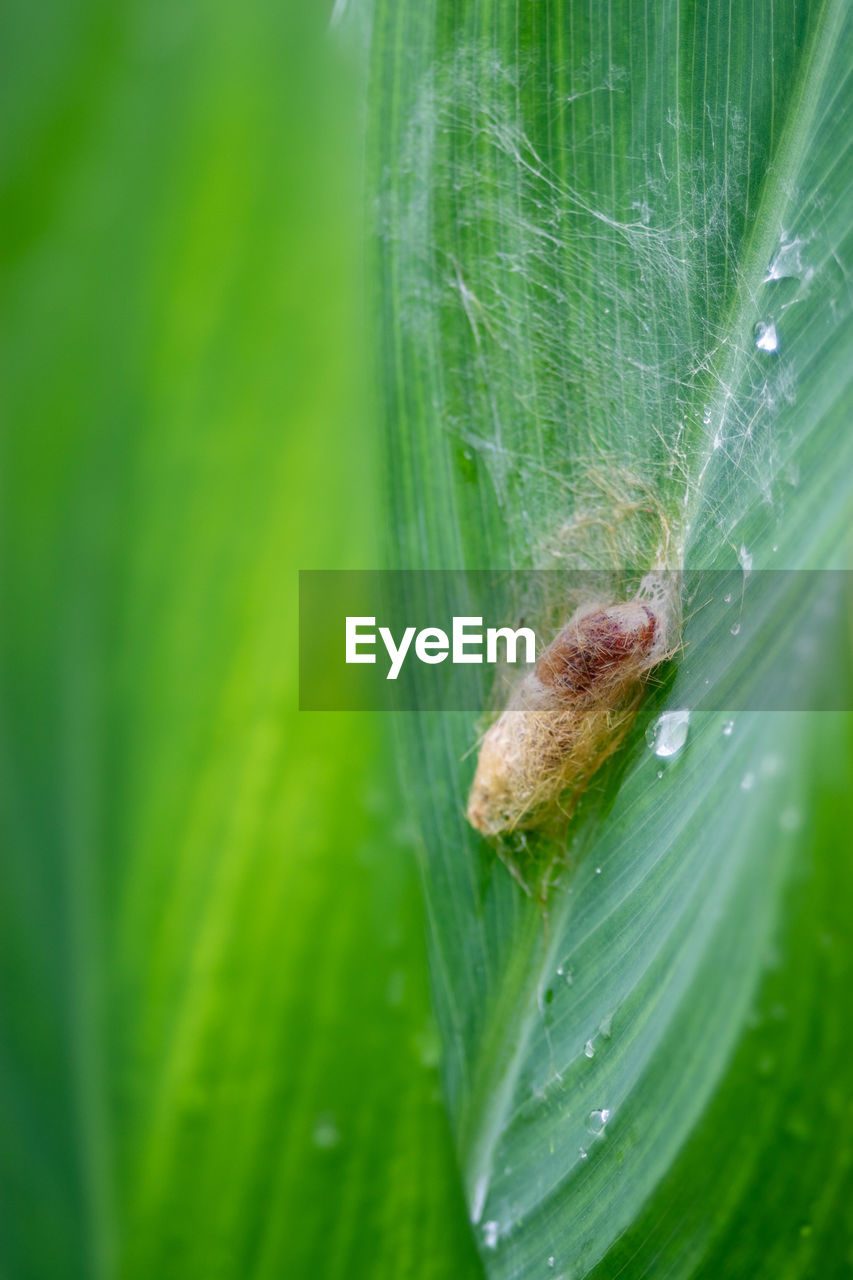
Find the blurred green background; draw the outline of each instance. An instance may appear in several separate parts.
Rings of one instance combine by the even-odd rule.
[[[371,566],[377,554],[376,432],[367,397],[362,287],[360,65],[329,38],[325,7],[292,3],[47,3],[3,9],[3,420],[0,465],[0,977],[1,1275],[19,1280],[91,1277],[460,1276],[476,1271],[439,1092],[411,838],[387,778],[394,773],[379,718],[296,712],[296,569]]]
[[[506,509],[477,484],[474,452],[454,439],[432,396],[500,389],[514,405],[514,364],[480,372],[477,327],[441,293],[445,244],[479,260],[479,225],[465,210],[494,176],[466,112],[482,69],[496,104],[517,94],[484,42],[465,99],[453,77],[465,70],[467,30],[527,42],[541,69],[529,82],[532,99],[562,79],[559,46],[542,36],[583,6],[531,4],[518,24],[518,5],[378,5],[375,64],[382,115],[364,129],[364,32],[329,30],[330,3],[8,5],[0,17],[3,289],[0,429],[0,1277],[2,1280],[467,1280],[480,1275],[439,1085],[439,1039],[430,1011],[413,817],[397,792],[394,743],[381,716],[297,712],[297,570],[380,565],[388,539],[379,472],[384,453],[397,480],[397,562],[455,563],[465,519],[495,533],[493,564],[511,531]],[[814,722],[795,745],[815,814],[785,899],[769,824],[762,847],[784,932],[757,1006],[700,1122],[600,1267],[600,1275],[804,1276],[850,1258],[850,734],[849,716]],[[786,509],[791,564],[848,563],[835,531],[844,526],[849,419],[841,325],[833,333],[835,293],[821,324],[793,347],[817,390],[790,410],[807,447],[809,501]],[[463,948],[477,912],[455,891],[478,864],[433,836],[433,935],[438,924],[463,960],[435,988],[462,997],[451,1011],[465,1035],[477,1030],[484,988],[503,993],[502,970]],[[836,171],[835,117],[827,106],[819,146],[797,145],[818,194],[812,214],[831,247],[847,195],[839,165],[836,203],[829,207],[821,178]],[[460,825],[458,754],[443,724],[417,786]],[[773,33],[773,10],[711,6],[712,52],[751,50],[733,20]],[[487,918],[521,972],[536,951],[506,927],[520,896],[500,868],[484,868],[506,909]],[[776,9],[787,58],[805,47],[805,9],[841,22],[841,5]],[[384,411],[370,400],[379,339],[367,322],[381,288],[387,344]],[[759,548],[776,536],[749,486],[710,492],[744,499],[744,526]],[[435,47],[463,54],[443,63],[448,117],[416,113],[429,102]],[[498,191],[525,248],[516,179]],[[849,283],[837,257],[838,316],[849,326]],[[380,263],[365,232],[365,219],[387,220]],[[610,6],[588,8],[591,29],[609,41]],[[420,307],[440,327],[440,349],[414,322]],[[706,8],[684,5],[703,48]],[[787,62],[755,56],[787,89]],[[487,234],[483,275],[505,263]],[[558,323],[547,334],[573,360],[574,346]],[[537,315],[521,310],[522,358]],[[597,280],[600,249],[579,260]],[[552,418],[561,448],[581,446]],[[682,796],[670,788],[669,811],[680,821]],[[516,414],[519,446],[528,430],[527,410]],[[465,1036],[445,1033],[449,1061]],[[361,182],[367,146],[373,194]],[[571,1194],[559,1206],[574,1231]]]

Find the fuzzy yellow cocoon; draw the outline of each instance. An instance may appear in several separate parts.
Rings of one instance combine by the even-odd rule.
[[[588,606],[577,612],[544,651],[532,671],[517,685],[505,709],[483,737],[466,813],[472,826],[488,838],[567,820],[590,778],[624,739],[639,706],[648,672],[668,655],[666,618],[660,603],[638,599],[616,604]]]

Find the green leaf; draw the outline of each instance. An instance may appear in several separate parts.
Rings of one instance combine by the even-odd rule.
[[[445,1083],[471,1217],[490,1276],[839,1276],[850,1261],[851,1032],[840,1003],[851,944],[842,920],[853,904],[848,858],[850,718],[811,711],[695,711],[684,750],[667,763],[646,748],[642,730],[666,706],[724,705],[742,617],[764,644],[737,705],[760,705],[780,633],[805,638],[807,606],[780,614],[755,570],[847,567],[852,510],[851,136],[842,124],[853,107],[848,20],[844,4],[628,4],[379,3],[374,20],[373,149],[377,191],[382,360],[396,563],[408,568],[594,568],[614,578],[662,559],[673,568],[743,570],[734,623],[711,634],[698,607],[685,621],[686,660],[648,706],[617,765],[600,777],[570,830],[565,871],[543,917],[463,820],[477,726],[468,714],[423,715],[402,727],[409,790],[421,819],[434,994],[445,1047]],[[820,631],[804,661],[807,677],[837,660]],[[836,706],[850,706],[843,663],[836,681]]]
[[[91,3],[9,7],[4,13],[3,329],[0,536],[0,1274],[12,1280],[218,1280],[275,1277],[446,1277],[478,1274],[439,1092],[416,869],[386,783],[391,769],[375,718],[297,712],[297,569],[310,565],[363,566],[375,557],[374,436],[365,410],[358,256],[358,84],[313,6]]]

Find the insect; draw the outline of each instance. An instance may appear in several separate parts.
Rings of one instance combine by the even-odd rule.
[[[636,714],[650,670],[671,654],[672,610],[663,596],[642,592],[636,599],[608,605],[594,604],[578,610],[540,656],[533,670],[517,685],[506,706],[483,737],[467,808],[468,822],[483,835],[493,837],[566,821],[593,774],[621,744]]]

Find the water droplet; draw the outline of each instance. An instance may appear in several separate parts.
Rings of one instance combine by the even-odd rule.
[[[600,875],[602,873],[602,869],[599,865],[599,867],[596,867],[595,872],[596,875]]]
[[[585,1160],[588,1158],[588,1154],[587,1150],[580,1146],[579,1151],[579,1156],[581,1160]]]
[[[724,723],[722,730],[724,736],[731,736],[734,728],[734,721],[730,719]]]
[[[499,1232],[499,1225],[497,1221],[491,1220],[483,1223],[483,1238],[485,1247],[492,1250],[497,1247]]]
[[[803,272],[801,251],[805,242],[798,238],[788,239],[783,231],[780,246],[770,263],[764,283],[787,278],[798,278]]]
[[[592,1039],[588,1039],[584,1048],[584,1054],[589,1059],[593,1058],[595,1054],[595,1048]]]
[[[732,593],[727,593],[724,597],[724,602],[728,604],[731,603],[733,598]]]
[[[744,575],[748,575],[752,569],[753,565],[753,556],[742,543],[738,553],[738,559]]]
[[[340,1134],[333,1115],[329,1113],[322,1113],[316,1117],[312,1135],[312,1141],[315,1147],[325,1150],[335,1147],[340,1141]]]
[[[737,622],[730,627],[730,632],[733,636],[737,636],[740,632],[741,628],[741,623]]]
[[[779,343],[778,336],[775,324],[771,322],[768,323],[760,322],[756,325],[755,332],[755,345],[757,349],[770,353],[774,353],[778,351]]]
[[[740,785],[742,790],[746,792],[750,791],[754,788],[756,780],[755,774],[752,772],[747,772],[743,777]]]
[[[690,716],[689,709],[679,709],[663,713],[654,724],[647,729],[646,740],[649,746],[657,756],[663,758],[672,757],[680,751],[687,739]]]
[[[611,1117],[611,1113],[610,1109],[603,1108],[592,1111],[589,1116],[587,1124],[587,1128],[590,1133],[594,1135],[601,1134],[604,1130]]]
[[[549,1268],[554,1268],[555,1264],[555,1258],[552,1254],[547,1260]]]

